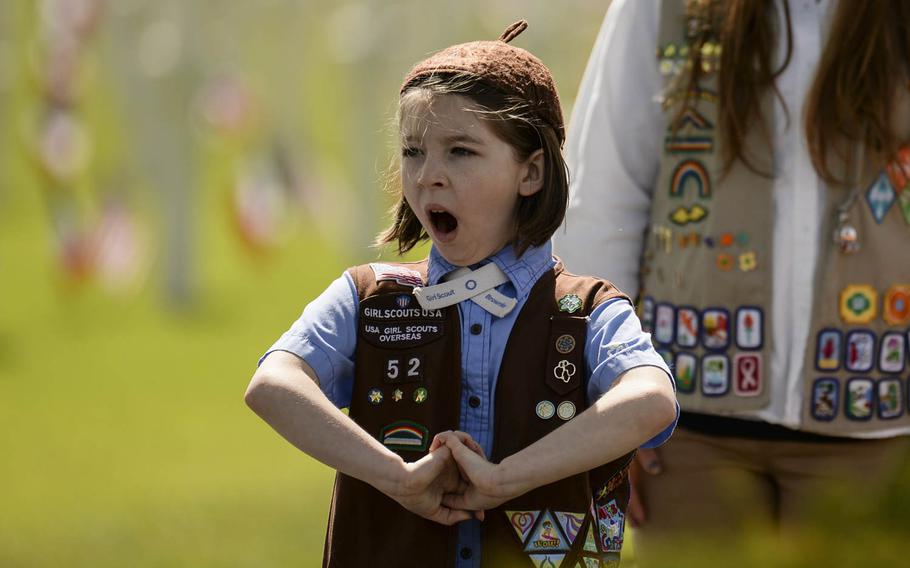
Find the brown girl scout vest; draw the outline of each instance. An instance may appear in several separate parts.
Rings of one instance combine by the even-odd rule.
[[[738,160],[722,178],[721,142],[717,134],[717,67],[720,44],[707,42],[701,52],[705,73],[693,94],[691,108],[679,114],[687,81],[676,81],[688,58],[687,21],[682,0],[663,1],[657,55],[665,80],[664,105],[668,124],[652,203],[651,220],[642,263],[641,317],[658,350],[675,369],[679,402],[684,410],[727,415],[769,407],[771,382],[785,379],[769,376],[770,355],[775,346],[771,333],[773,180],[755,174]],[[863,162],[863,171],[849,176],[858,181],[851,187],[828,189],[815,276],[814,303],[806,352],[793,354],[802,361],[802,392],[801,429],[822,434],[856,436],[910,432],[908,405],[908,343],[910,339],[910,187],[889,177],[881,166]],[[844,223],[836,218],[838,209],[853,193],[855,197],[844,220],[859,234],[860,250],[846,255],[831,236]],[[773,171],[772,156],[767,144],[753,131],[744,146],[760,171]],[[908,104],[900,104],[896,124],[908,125]],[[764,116],[772,116],[766,98]]]
[[[457,305],[439,310],[422,310],[411,291],[426,281],[426,262],[365,265],[349,269],[360,298],[358,339],[350,418],[409,463],[424,457],[435,433],[458,429],[461,400],[460,320]],[[600,303],[622,295],[608,282],[567,274],[560,264],[537,281],[514,326],[503,355],[495,399],[493,462],[497,462],[536,441],[585,409],[584,351],[587,315]],[[628,467],[632,453],[598,468],[539,488],[486,512],[482,538],[482,565],[486,567],[581,567],[618,565],[629,493]],[[336,477],[323,566],[340,567],[366,566],[397,567],[455,566],[458,527],[447,527],[414,515],[369,485],[340,473]]]

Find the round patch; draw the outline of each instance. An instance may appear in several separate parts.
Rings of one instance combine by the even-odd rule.
[[[420,387],[415,390],[413,395],[413,399],[415,403],[420,404],[424,403],[428,397],[428,392],[426,388]]]
[[[573,402],[568,401],[564,401],[558,405],[557,412],[559,418],[566,421],[571,419],[575,416],[576,412],[576,408]]]
[[[555,405],[551,402],[547,400],[543,400],[538,403],[536,407],[536,413],[538,417],[545,420],[549,419],[553,417],[556,411]]]
[[[555,346],[557,350],[560,354],[567,354],[573,351],[576,345],[574,337],[568,334],[563,334],[556,339]]]
[[[477,286],[477,284],[475,280],[471,279],[472,280],[468,280],[465,284],[465,287],[469,290],[474,290]]]
[[[373,405],[377,405],[382,402],[384,397],[381,389],[376,388],[368,390],[368,398],[369,402]]]

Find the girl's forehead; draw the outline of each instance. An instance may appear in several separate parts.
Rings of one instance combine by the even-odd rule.
[[[490,128],[479,118],[477,105],[467,97],[451,94],[435,94],[425,90],[419,89],[405,94],[400,101],[400,110],[399,129],[403,138],[422,138],[431,132],[437,132],[444,135],[455,134],[468,134],[481,135]]]

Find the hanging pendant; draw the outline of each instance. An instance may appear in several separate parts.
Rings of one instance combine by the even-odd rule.
[[[860,249],[860,245],[858,231],[849,221],[845,213],[841,213],[838,217],[838,223],[833,236],[834,243],[836,244],[842,253],[847,254],[857,253]]]

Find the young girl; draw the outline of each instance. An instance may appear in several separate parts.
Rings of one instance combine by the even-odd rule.
[[[405,252],[427,237],[433,242],[429,259],[417,263],[373,264],[350,268],[305,309],[301,317],[264,356],[247,392],[247,403],[293,445],[339,471],[331,509],[324,563],[328,566],[600,566],[618,560],[629,491],[627,469],[634,448],[666,441],[675,423],[676,404],[668,369],[643,332],[629,301],[608,282],[568,274],[551,254],[549,238],[562,221],[567,201],[567,172],[561,155],[564,127],[557,92],[549,71],[533,54],[507,44],[527,26],[519,21],[498,39],[452,46],[413,67],[400,91],[401,194],[391,227],[379,238]]]

